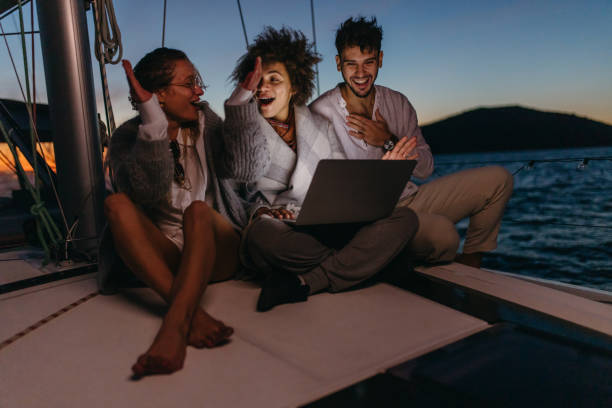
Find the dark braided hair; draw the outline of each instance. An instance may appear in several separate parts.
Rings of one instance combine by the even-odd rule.
[[[383,34],[382,28],[378,25],[375,17],[371,17],[370,21],[361,16],[354,19],[351,17],[342,23],[336,33],[335,47],[337,48],[338,56],[342,57],[342,52],[346,47],[359,46],[361,51],[380,51]]]
[[[153,50],[140,59],[134,68],[134,73],[143,88],[150,92],[154,93],[169,86],[174,77],[174,70],[177,62],[182,60],[189,61],[188,57],[183,51],[164,47],[160,47]],[[198,135],[198,121],[189,124],[185,128],[189,133],[189,137],[194,138]],[[134,110],[137,105],[130,99]]]
[[[134,74],[144,89],[153,93],[158,91],[166,87],[171,83],[176,62],[180,60],[189,60],[184,52],[179,50],[162,47],[154,50],[148,53],[138,62],[134,68]]]
[[[297,105],[304,105],[312,97],[314,86],[315,72],[313,66],[321,60],[320,56],[313,49],[313,45],[306,38],[304,34],[300,31],[284,27],[278,30],[267,25],[262,33],[257,36],[254,43],[248,47],[248,51],[238,60],[237,65],[230,77],[235,83],[241,83],[254,68],[256,57],[260,55],[263,64],[278,62],[283,63],[288,72],[292,87],[295,92],[293,102]]]

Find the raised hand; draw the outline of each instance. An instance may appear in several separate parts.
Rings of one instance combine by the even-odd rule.
[[[253,71],[249,72],[244,81],[239,85],[244,89],[254,91],[256,91],[259,84],[262,78],[262,60],[260,56],[256,57],[255,65]]]
[[[416,137],[409,138],[405,137],[398,141],[393,150],[386,153],[382,158],[384,160],[418,160],[418,152],[414,151],[416,147]]]
[[[375,113],[376,121],[367,118],[356,114],[350,114],[347,118],[347,125],[352,129],[348,132],[350,135],[359,139],[363,139],[367,143],[374,146],[383,146],[384,142],[389,139],[392,135],[388,128],[387,122],[377,109]]]
[[[122,60],[122,64],[127,78],[130,89],[130,95],[133,101],[137,103],[143,103],[147,101],[152,97],[152,93],[143,88],[135,76],[131,63],[127,60]]]

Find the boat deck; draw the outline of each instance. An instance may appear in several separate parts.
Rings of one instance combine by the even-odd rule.
[[[380,284],[364,289],[337,294],[319,294],[302,303],[280,306],[266,313],[254,312],[259,288],[249,282],[231,281],[210,285],[202,304],[214,316],[233,326],[236,331],[228,345],[213,349],[189,349],[184,369],[170,376],[147,377],[139,381],[130,380],[130,365],[150,344],[159,326],[165,305],[149,289],[131,289],[113,296],[97,295],[94,276],[90,275],[5,294],[0,298],[0,339],[14,339],[0,348],[0,407],[42,406],[49,407],[84,406],[133,406],[164,407],[200,401],[207,406],[293,406],[302,405],[384,371],[388,368],[424,354],[489,327],[485,322],[387,284]],[[59,310],[60,315],[33,329],[29,327]],[[80,300],[84,301],[64,312],[60,310]]]
[[[250,282],[230,281],[210,285],[201,303],[208,312],[236,328],[231,341],[219,348],[199,350],[189,347],[184,369],[170,376],[152,376],[136,381],[131,378],[130,366],[152,341],[165,310],[164,302],[151,291],[143,288],[127,289],[116,295],[104,296],[97,293],[94,273],[0,294],[0,407],[133,406],[162,407],[181,405],[192,406],[299,406],[317,401],[313,406],[333,406],[353,400],[355,395],[366,395],[370,384],[383,384],[383,395],[401,395],[404,399],[390,400],[396,406],[408,396],[414,401],[422,401],[399,378],[410,377],[413,362],[428,359],[433,361],[421,370],[440,384],[429,396],[437,398],[458,378],[478,378],[468,385],[477,390],[479,380],[493,377],[480,367],[499,373],[495,361],[514,362],[515,367],[523,367],[517,361],[524,352],[510,344],[539,345],[553,353],[561,368],[575,360],[587,368],[593,366],[599,370],[599,382],[588,380],[599,393],[588,394],[595,403],[612,395],[612,361],[610,354],[579,349],[521,332],[502,331],[500,336],[489,335],[495,319],[464,313],[407,290],[384,283],[339,294],[319,294],[302,303],[279,306],[264,314],[254,311],[259,288]],[[501,275],[455,264],[431,268],[417,268],[416,276],[448,285],[464,299],[471,297],[460,291],[477,293],[508,305],[530,311],[551,321],[595,333],[599,342],[612,340],[612,306]],[[582,385],[571,390],[573,396],[579,399],[589,391]],[[431,355],[457,363],[447,368],[437,359]],[[496,312],[508,314],[508,307],[498,306]],[[475,363],[474,356],[487,355],[483,362]],[[536,381],[531,389],[540,389],[540,383]],[[532,354],[531,362],[544,353]],[[530,367],[534,374],[540,367]],[[560,376],[568,373],[559,368]],[[398,383],[396,390],[387,388]]]

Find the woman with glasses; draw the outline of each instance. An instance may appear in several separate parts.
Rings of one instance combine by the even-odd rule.
[[[182,368],[187,346],[212,347],[225,343],[234,330],[207,314],[198,304],[209,281],[228,279],[236,272],[239,239],[238,228],[244,224],[246,218],[241,202],[233,189],[233,181],[227,179],[223,163],[225,155],[222,138],[223,122],[200,98],[204,92],[200,76],[183,51],[159,48],[144,56],[133,69],[128,61],[123,61],[133,103],[141,115],[126,122],[115,131],[111,140],[108,161],[116,192],[105,199],[105,211],[115,250],[132,273],[161,296],[170,305],[151,347],[138,358],[132,369],[136,376],[173,372]],[[102,282],[110,277],[101,275]],[[101,247],[101,259],[105,256]]]
[[[337,226],[329,226],[323,234],[298,229],[280,220],[294,217],[292,209],[301,206],[319,160],[332,158],[344,159],[345,155],[338,141],[332,124],[322,117],[314,113],[305,105],[313,93],[315,73],[314,66],[320,59],[302,33],[288,28],[276,29],[268,27],[255,40],[238,62],[232,77],[239,85],[225,105],[226,116],[224,138],[233,158],[228,163],[237,180],[249,183],[251,221],[242,233],[241,258],[245,266],[267,275],[256,307],[260,311],[266,311],[279,304],[306,300],[309,295],[323,291],[337,292],[353,286],[373,276],[394,259],[415,234],[418,223],[413,211],[406,208],[397,209],[388,217],[348,231]],[[405,143],[401,141],[385,159],[404,159]]]

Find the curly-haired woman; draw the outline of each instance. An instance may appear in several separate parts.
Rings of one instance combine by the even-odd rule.
[[[241,244],[241,259],[246,266],[267,275],[257,305],[258,310],[265,311],[279,304],[306,300],[308,295],[327,290],[334,292],[349,288],[373,276],[392,260],[413,237],[418,227],[415,213],[405,208],[396,210],[387,218],[376,221],[353,231],[347,239],[335,248],[322,243],[328,238],[296,229],[279,219],[293,217],[292,206],[301,206],[319,160],[330,158],[344,159],[345,155],[336,137],[332,124],[322,117],[312,112],[305,104],[313,94],[314,66],[320,59],[301,32],[285,28],[278,30],[267,26],[239,60],[231,78],[240,84],[225,105],[226,116],[224,137],[229,152],[236,155],[228,161],[234,177],[239,181],[250,183],[250,223],[243,232]],[[404,145],[398,144],[393,156],[403,157],[401,150]],[[329,228],[326,235],[334,235],[334,228]]]

